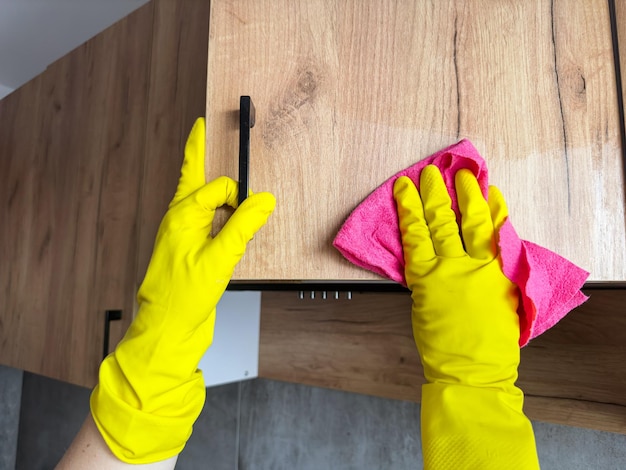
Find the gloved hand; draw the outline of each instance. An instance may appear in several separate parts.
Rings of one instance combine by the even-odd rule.
[[[396,200],[405,261],[405,277],[413,299],[412,317],[413,333],[421,358],[427,383],[423,386],[422,407],[422,437],[425,468],[459,469],[466,468],[493,469],[512,468],[539,468],[532,426],[523,413],[523,393],[515,384],[520,357],[519,347],[518,290],[502,273],[495,234],[508,215],[504,199],[495,187],[489,187],[488,203],[484,198],[475,177],[468,169],[456,173],[455,183],[461,217],[461,231],[451,206],[451,200],[441,174],[435,166],[429,165],[421,172],[419,193],[410,179],[401,176],[394,184],[394,196]]]
[[[91,410],[95,423],[111,451],[122,461],[135,464],[155,462],[174,456],[181,451],[203,406],[206,392],[201,372],[196,367],[212,341],[216,306],[226,288],[235,267],[253,236],[266,222],[275,205],[275,198],[269,193],[259,193],[250,196],[237,208],[220,232],[213,239],[210,234],[216,208],[225,204],[237,207],[238,184],[230,178],[221,177],[207,184],[204,179],[205,133],[204,119],[197,119],[185,147],[185,156],[177,191],[159,228],[151,260],[138,294],[139,310],[128,331],[113,353],[106,358],[100,368],[99,383],[91,395]]]

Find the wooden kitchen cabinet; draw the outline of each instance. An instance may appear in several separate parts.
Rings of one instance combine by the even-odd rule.
[[[13,93],[0,103],[0,141],[3,170],[0,174],[3,208],[0,245],[2,250],[0,315],[2,319],[0,359],[5,364],[81,385],[95,385],[98,364],[103,356],[105,310],[122,310],[125,322],[132,316],[136,269],[135,251],[141,182],[151,38],[144,33],[152,28],[152,8],[150,4],[58,60],[36,79]]]
[[[103,311],[107,308],[124,308],[123,322],[112,325],[111,348],[131,321],[135,292],[147,265],[158,225],[176,186],[186,136],[196,116],[207,113],[207,176],[236,175],[238,95],[251,94],[257,107],[257,123],[252,132],[251,188],[275,192],[279,206],[266,227],[257,234],[235,276],[240,281],[381,281],[344,261],[330,244],[343,219],[368,193],[393,173],[465,136],[470,138],[488,161],[492,182],[503,188],[519,235],[552,249],[591,271],[593,281],[624,281],[625,273],[622,151],[608,16],[605,2],[476,2],[272,1],[212,0],[208,76],[206,68],[209,3],[204,0],[168,1],[154,1],[77,50],[0,103],[0,363],[92,387],[102,352]],[[355,294],[355,301],[301,303],[295,293],[263,293],[260,376],[400,399],[419,399],[420,366],[410,331],[409,298],[400,294]],[[521,373],[531,417],[624,433],[623,373],[623,294],[592,294],[592,300],[524,350]]]
[[[315,299],[299,300],[297,292],[263,292],[262,303],[259,369],[259,377],[416,402],[421,400],[421,386],[425,381],[411,326],[411,300],[409,294],[391,293],[354,292],[352,300],[347,300],[344,293],[338,301],[331,296],[325,301],[318,291]],[[534,339],[522,350],[518,384],[525,394],[525,411],[531,419],[626,434],[626,373],[623,365],[626,361],[626,317],[624,313],[626,289],[589,289],[584,292],[591,297],[586,303],[574,310],[549,331]]]
[[[195,119],[204,112],[209,2],[198,0],[175,2],[164,0],[149,3],[51,65],[45,72],[0,102],[0,305],[0,363],[84,386],[94,386],[104,347],[104,311],[122,309],[122,321],[111,322],[110,349],[120,340],[134,316],[136,291],[149,261],[158,225],[178,182],[185,138]]]
[[[551,249],[591,272],[590,282],[626,281],[626,227],[624,219],[624,178],[618,100],[608,7],[605,0],[578,1],[570,0],[529,2],[485,1],[265,0],[255,2],[216,0],[212,2],[207,87],[207,180],[222,174],[237,177],[239,95],[250,95],[256,106],[256,125],[251,131],[251,189],[272,191],[277,197],[278,207],[235,272],[238,281],[382,281],[376,275],[351,265],[330,244],[345,218],[373,189],[400,170],[467,136],[487,160],[491,183],[499,186],[507,199],[513,223],[521,237]]]
[[[507,199],[512,220],[520,236],[559,253],[590,272],[590,286],[626,282],[626,229],[624,213],[624,167],[620,109],[609,8],[605,0],[538,2],[481,1],[263,0],[257,2],[212,0],[207,85],[207,180],[223,174],[237,178],[239,96],[250,95],[256,106],[256,125],[251,131],[250,185],[253,190],[274,192],[278,202],[276,212],[255,238],[234,274],[239,284],[281,284],[306,290],[313,280],[330,289],[352,282],[354,300],[323,300],[319,289],[314,300],[298,300],[297,293],[268,291],[263,293],[259,376],[399,399],[419,401],[423,377],[410,326],[410,298],[405,294],[359,293],[358,283],[365,292],[384,280],[345,261],[331,244],[344,219],[368,194],[395,173],[465,137],[470,139],[488,162],[491,183],[499,186]],[[626,433],[624,367],[624,290],[590,291],[591,299],[523,350],[519,384],[527,392],[526,411],[533,419]],[[617,2],[622,64],[626,53],[626,9]]]

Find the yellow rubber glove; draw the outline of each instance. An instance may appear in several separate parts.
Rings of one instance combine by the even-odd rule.
[[[266,222],[275,205],[275,198],[269,193],[255,194],[246,199],[214,238],[210,236],[215,209],[225,204],[237,207],[238,184],[230,178],[221,177],[207,184],[204,179],[205,131],[204,119],[198,119],[193,127],[185,149],[185,158],[176,194],[159,228],[152,257],[146,275],[138,293],[139,310],[127,333],[114,352],[105,359],[100,368],[99,383],[91,395],[91,411],[98,428],[109,448],[122,461],[135,464],[156,462],[177,455],[182,449],[203,406],[206,392],[201,372],[196,367],[212,341],[216,306],[226,288],[235,267],[253,236]]]
[[[497,249],[496,232],[508,215],[504,200],[497,188],[489,187],[489,204],[484,198],[474,175],[468,170],[458,171],[455,181],[461,217],[461,231],[451,206],[451,200],[441,174],[435,166],[429,165],[421,172],[419,193],[410,179],[401,176],[394,184],[394,195],[397,205],[405,262],[405,277],[413,299],[412,318],[413,331],[428,383],[423,386],[421,419],[422,444],[425,469],[535,469],[539,467],[532,425],[523,412],[523,393],[515,384],[520,357],[519,347],[518,292],[515,286],[503,274]]]

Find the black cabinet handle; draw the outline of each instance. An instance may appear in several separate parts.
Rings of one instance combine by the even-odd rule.
[[[103,360],[109,353],[109,349],[110,327],[110,322],[120,320],[122,319],[122,310],[105,310],[104,336],[103,355]]]
[[[250,96],[240,96],[240,130],[239,153],[239,182],[238,203],[240,206],[248,196],[249,188],[249,173],[250,151],[250,130],[255,124],[255,108]]]

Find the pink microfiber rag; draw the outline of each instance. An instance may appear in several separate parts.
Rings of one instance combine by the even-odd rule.
[[[488,189],[488,176],[485,162],[469,140],[463,140],[402,171],[386,181],[372,193],[353,211],[339,231],[333,244],[349,261],[384,277],[405,285],[403,252],[393,191],[394,181],[400,176],[408,176],[418,185],[421,170],[428,164],[434,164],[440,169],[451,196],[453,209],[459,215],[454,186],[454,176],[459,169],[466,168],[474,172],[485,197]],[[521,300],[518,312],[520,319],[520,346],[526,345],[529,340],[541,334],[553,326],[572,309],[584,302],[587,298],[580,290],[589,274],[569,261],[549,250],[519,238],[508,218],[498,233],[500,251],[505,275],[520,288]]]

